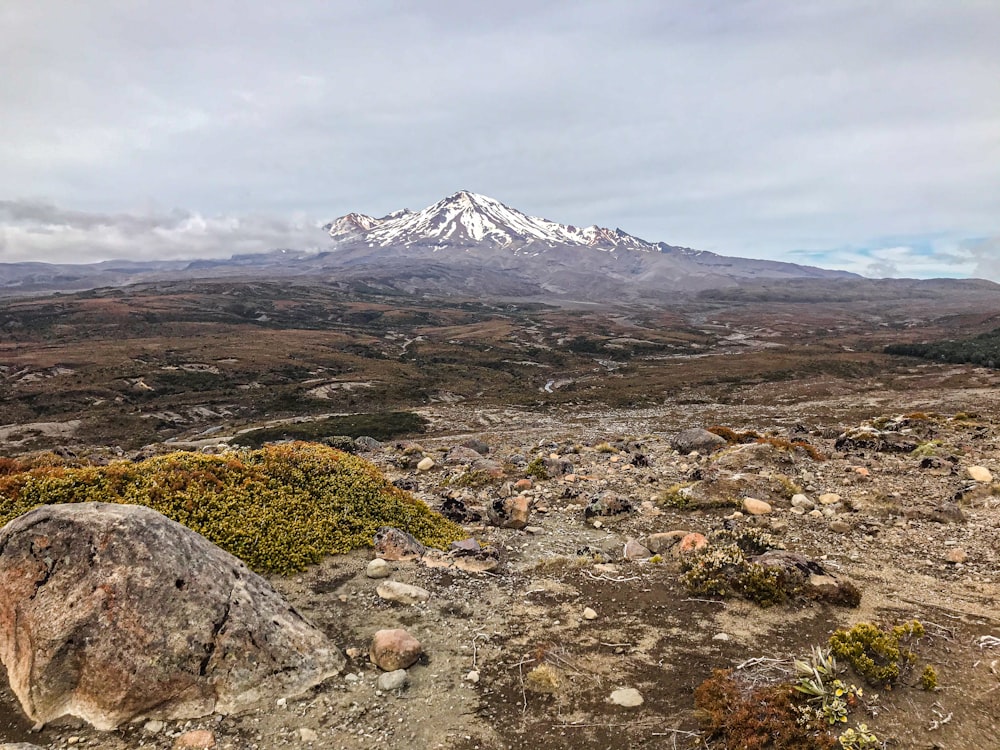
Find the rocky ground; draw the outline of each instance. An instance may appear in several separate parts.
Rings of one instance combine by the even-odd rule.
[[[1000,731],[1000,413],[994,387],[975,390],[849,395],[785,403],[749,392],[744,405],[692,404],[640,411],[570,410],[541,415],[525,410],[442,407],[426,412],[433,426],[418,442],[387,443],[363,454],[401,486],[463,521],[485,551],[461,569],[429,559],[391,561],[389,579],[368,577],[372,550],[334,557],[299,575],[271,581],[346,652],[346,672],[302,696],[235,716],[130,726],[109,734],[59,722],[31,734],[7,690],[5,739],[47,747],[158,748],[214,746],[220,748],[636,748],[723,747],[702,732],[692,693],[717,668],[735,669],[749,684],[792,679],[792,658],[803,658],[837,629],[864,621],[893,625],[918,618],[927,632],[915,647],[920,665],[934,664],[941,680],[934,691],[919,690],[915,670],[867,711],[855,713],[891,747],[966,750],[995,747]],[[862,592],[857,609],[800,596],[767,608],[738,597],[723,599],[690,591],[682,581],[681,533],[711,534],[720,529],[760,529]],[[382,628],[404,628],[422,643],[424,655],[405,672],[406,685],[387,685],[367,656],[372,635]],[[722,446],[678,446],[674,438],[683,428],[723,426],[759,437]],[[427,600],[412,605],[388,600],[375,590],[390,579],[429,591]]]

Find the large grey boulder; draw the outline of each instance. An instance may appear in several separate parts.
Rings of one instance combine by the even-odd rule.
[[[726,445],[725,439],[707,430],[700,428],[691,428],[682,431],[673,437],[671,441],[671,447],[682,454],[688,454],[695,451],[704,454],[710,453]]]
[[[146,507],[98,503],[41,506],[0,528],[0,659],[7,668],[10,684],[29,719],[44,723],[70,713],[105,731],[137,718],[171,720],[238,711],[261,701],[299,694],[342,669],[345,657],[260,576],[200,535]]]

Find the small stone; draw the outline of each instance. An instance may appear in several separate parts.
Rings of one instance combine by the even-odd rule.
[[[163,731],[165,724],[162,720],[150,720],[145,723],[143,728],[146,733],[157,734]]]
[[[853,472],[863,477],[870,477],[870,471],[865,467],[852,467]]]
[[[993,480],[993,476],[990,470],[982,466],[969,466],[966,470],[970,478],[977,482],[986,483],[991,483]]]
[[[722,632],[714,635],[712,639],[716,641],[720,641],[727,642],[731,640],[731,636],[726,633]]]
[[[598,616],[597,612],[591,607],[586,607],[583,611],[582,615],[585,620],[595,620]]]
[[[829,527],[831,531],[838,533],[847,533],[851,531],[852,527],[849,523],[840,519],[835,519],[830,522]]]
[[[612,704],[624,707],[636,707],[641,705],[645,702],[642,696],[636,688],[623,688],[613,691],[609,699]]]
[[[815,509],[815,505],[805,494],[797,493],[792,496],[791,501],[792,508],[801,508],[807,511]]]
[[[806,509],[802,507],[791,507],[790,512],[796,515],[803,515],[806,513]]]
[[[371,579],[379,579],[386,578],[391,575],[393,568],[388,562],[380,558],[375,558],[369,562],[366,568],[366,576]]]
[[[954,564],[959,564],[965,562],[967,558],[967,554],[965,550],[959,547],[957,547],[949,550],[945,558],[947,562]]]
[[[646,559],[652,556],[651,551],[634,539],[628,538],[624,546],[623,553],[624,560],[635,560]]]
[[[68,745],[75,745],[80,742],[81,737],[73,735],[67,738],[66,741]]]
[[[691,532],[682,537],[678,545],[677,550],[680,555],[686,555],[700,550],[706,547],[708,543],[707,537],[697,532]]]
[[[429,471],[434,468],[435,464],[434,460],[429,457],[425,457],[419,461],[417,465],[417,470],[421,472],[425,472]]]
[[[215,747],[216,743],[214,733],[210,730],[199,729],[185,732],[177,737],[173,747],[177,750],[203,750]]]
[[[772,506],[767,502],[751,497],[745,497],[742,504],[743,510],[753,516],[769,514],[772,510]]]
[[[480,680],[480,673],[478,669],[474,669],[466,673],[465,680],[473,684],[477,684]]]
[[[375,554],[384,560],[397,561],[413,560],[421,558],[426,550],[425,546],[409,533],[392,527],[380,527],[374,536],[373,543]]]
[[[427,601],[430,597],[430,592],[420,587],[396,581],[387,581],[376,587],[376,592],[381,599],[404,605],[414,605]]]
[[[818,508],[808,512],[808,516],[815,518],[823,518],[823,513]]]
[[[734,521],[742,519],[745,515],[740,511],[735,511],[729,515],[725,517],[728,520]]]
[[[532,535],[536,535],[544,533],[544,528],[539,526],[526,526],[523,530],[527,533]]]
[[[422,647],[418,640],[403,629],[385,629],[375,632],[370,649],[370,659],[382,670],[388,672],[406,668],[415,663],[422,653]]]
[[[319,737],[316,731],[307,727],[303,727],[298,730],[300,741],[308,743],[314,743],[318,741]]]
[[[377,689],[387,692],[404,689],[409,683],[409,676],[405,669],[398,669],[393,671],[381,673],[377,680]]]
[[[532,480],[527,478],[523,478],[518,480],[514,483],[513,488],[519,492],[526,491],[532,489],[533,485]]]
[[[599,529],[603,527],[603,523],[599,520],[595,520],[593,523],[593,527],[596,529]]]
[[[665,552],[680,542],[689,532],[682,530],[674,530],[676,531],[662,532],[651,534],[644,540],[645,546],[655,554]]]
[[[498,498],[487,505],[487,519],[491,525],[503,528],[522,529],[528,525],[531,509],[530,499],[522,495],[510,498]]]
[[[283,697],[279,698],[275,701],[276,707],[283,708],[287,707],[287,698]]]
[[[841,496],[836,493],[824,493],[818,496],[818,500],[821,505],[832,505],[841,502]]]

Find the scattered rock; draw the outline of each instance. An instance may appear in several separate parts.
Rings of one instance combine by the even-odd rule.
[[[434,468],[435,464],[434,460],[429,457],[424,457],[418,462],[416,466],[417,470],[421,472],[425,472],[429,471]]]
[[[836,533],[849,533],[852,529],[851,524],[841,519],[835,519],[830,522],[829,526],[830,530]]]
[[[630,512],[634,509],[630,500],[616,493],[609,491],[604,491],[591,498],[586,507],[584,512],[585,518],[591,518],[597,516],[612,516]]]
[[[586,607],[583,611],[582,615],[585,620],[595,620],[598,616],[597,612],[591,607]]]
[[[381,599],[392,602],[405,605],[413,605],[425,602],[430,598],[430,592],[424,588],[396,581],[387,581],[376,587],[376,592]]]
[[[467,440],[462,443],[462,447],[470,449],[483,456],[487,455],[491,449],[487,443],[480,439],[473,438]]]
[[[993,475],[991,471],[985,467],[981,466],[968,466],[966,470],[970,478],[977,482],[984,483],[993,483]]]
[[[374,452],[382,449],[382,443],[375,439],[369,436],[360,436],[353,441],[357,450],[364,452]]]
[[[383,560],[396,561],[414,560],[422,557],[426,550],[425,546],[407,532],[391,527],[381,527],[376,533],[373,539],[373,544],[376,555]]]
[[[677,550],[680,555],[690,554],[706,547],[708,543],[707,537],[699,533],[693,532],[684,536],[680,541]]]
[[[755,516],[768,514],[772,512],[772,506],[767,502],[751,497],[745,497],[742,504],[743,510],[747,513]]]
[[[480,543],[474,538],[471,537],[463,540],[452,542],[449,546],[449,552],[456,556],[471,555],[479,554],[482,550]]]
[[[192,531],[144,506],[95,503],[42,506],[8,523],[0,532],[0,656],[26,715],[42,724],[69,713],[107,731],[140,715],[150,719],[196,718],[213,712],[232,713],[276,696],[297,694],[339,672],[345,660],[338,650],[263,579],[235,558]]]
[[[157,734],[163,731],[165,724],[162,720],[151,720],[144,723],[143,730],[152,734]]]
[[[621,688],[612,692],[609,698],[610,703],[623,707],[638,707],[644,703],[644,699],[638,690],[634,688]]]
[[[473,669],[468,672],[465,677],[465,680],[473,684],[477,684],[480,680],[480,674],[479,670]]]
[[[523,478],[516,481],[513,485],[513,489],[520,492],[524,491],[531,490],[533,486],[532,480],[527,478]]]
[[[399,669],[392,671],[384,672],[377,677],[377,688],[382,691],[389,692],[402,689],[408,686],[410,679],[406,669]]]
[[[824,493],[818,496],[818,503],[825,506],[838,504],[841,500],[841,496],[836,493]]]
[[[175,750],[207,750],[216,746],[215,734],[210,730],[200,729],[185,732],[177,737],[173,746]]]
[[[671,441],[671,447],[684,455],[694,452],[708,454],[727,445],[726,440],[719,436],[702,428],[692,428],[679,432]]]
[[[949,550],[945,557],[947,562],[955,564],[960,564],[965,562],[968,556],[965,550],[959,547],[957,547]]]
[[[444,459],[445,464],[453,465],[460,464],[470,464],[475,461],[484,458],[480,453],[470,448],[463,446],[455,446],[448,451]]]
[[[651,551],[633,538],[628,538],[624,546],[623,553],[624,560],[635,560],[646,559],[652,556]]]
[[[487,508],[487,519],[491,525],[503,528],[522,529],[527,525],[530,514],[530,501],[523,494],[512,498],[499,498],[490,503]]]
[[[393,571],[392,566],[385,560],[381,558],[375,558],[369,562],[366,568],[366,576],[371,579],[380,579],[389,577]]]
[[[660,532],[649,535],[644,541],[645,546],[652,552],[656,554],[667,552],[681,541],[689,532],[681,530]]]
[[[419,641],[403,629],[383,629],[375,633],[370,649],[370,660],[385,672],[391,672],[409,667],[414,664],[423,652]]]
[[[815,509],[815,503],[809,499],[806,495],[799,493],[792,495],[791,502],[792,508],[800,508],[805,511],[809,511]]]
[[[303,727],[298,730],[299,738],[301,742],[310,743],[316,743],[319,739],[319,734],[314,730],[307,727]]]

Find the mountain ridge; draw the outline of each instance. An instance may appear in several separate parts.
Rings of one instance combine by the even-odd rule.
[[[112,261],[94,264],[0,264],[0,291],[15,295],[62,291],[74,291],[152,281],[170,281],[201,278],[264,279],[304,279],[318,283],[356,283],[389,292],[457,297],[520,297],[537,301],[590,300],[597,302],[662,302],[672,297],[769,281],[810,280],[824,284],[863,277],[851,273],[778,261],[738,258],[639,238],[619,228],[579,227],[532,216],[490,197],[462,189],[416,212],[404,208],[377,218],[362,212],[350,212],[322,226],[328,242],[317,250],[289,248],[191,261]]]

